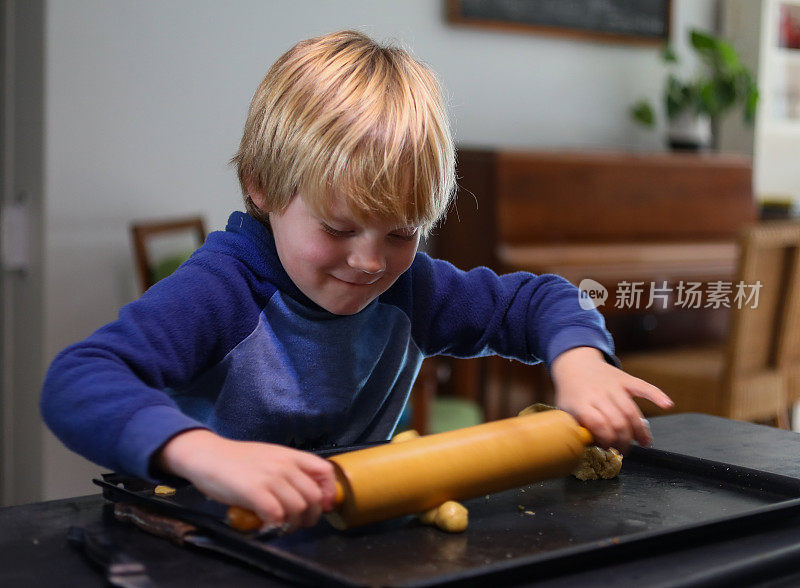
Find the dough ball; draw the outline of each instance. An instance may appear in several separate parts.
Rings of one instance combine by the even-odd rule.
[[[419,433],[415,430],[406,430],[396,435],[391,439],[390,443],[401,443],[419,437]]]
[[[240,531],[246,532],[258,530],[262,526],[262,522],[254,512],[237,506],[232,506],[228,508],[226,519],[228,524],[232,527]]]
[[[452,533],[457,533],[462,532],[468,527],[468,510],[462,505],[455,501],[447,501],[439,506],[428,510],[419,515],[419,520],[424,524],[431,525],[435,525],[442,530]]]
[[[453,501],[447,501],[438,508],[435,518],[435,524],[442,530],[452,533],[457,533],[462,532],[468,527],[468,511],[464,506],[457,502]]]
[[[621,470],[623,457],[616,449],[611,448],[606,450],[596,446],[590,446],[585,448],[579,463],[572,475],[581,480],[609,479],[617,476]]]
[[[439,507],[434,507],[424,512],[419,515],[420,522],[427,525],[431,525],[435,524],[436,517]]]
[[[518,416],[523,416],[528,414],[532,414],[551,410],[555,410],[555,407],[541,403],[535,403],[535,404],[528,406],[518,413]]]

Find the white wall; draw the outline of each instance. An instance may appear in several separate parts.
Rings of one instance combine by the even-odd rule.
[[[445,23],[440,0],[239,1],[157,0],[49,0],[46,11],[45,204],[45,360],[115,317],[118,309],[136,295],[127,225],[133,219],[201,212],[214,230],[222,228],[229,212],[241,205],[234,172],[225,164],[236,148],[250,97],[272,60],[300,39],[343,28],[358,28],[379,40],[400,40],[438,71],[448,93],[457,141],[465,144],[545,147],[660,148],[659,133],[638,130],[629,119],[626,107],[637,98],[659,96],[664,78],[657,48],[559,39],[531,34],[504,33],[454,27]],[[96,491],[88,479],[100,469],[73,456],[46,432],[44,448],[44,499]],[[714,28],[714,0],[673,0],[673,34],[678,33],[680,50],[687,27]]]
[[[778,40],[781,20],[781,9],[784,4],[800,5],[798,0],[789,3],[776,0],[766,0],[762,3],[762,14],[759,44],[759,81],[761,92],[761,99],[756,119],[754,158],[754,188],[759,199],[792,199],[796,210],[800,205],[800,172],[797,165],[800,148],[800,119],[790,113],[786,97],[800,86],[800,62],[792,52],[779,48]]]

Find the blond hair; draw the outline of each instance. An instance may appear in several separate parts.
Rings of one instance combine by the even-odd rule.
[[[451,200],[455,185],[454,148],[440,88],[433,72],[400,48],[380,45],[357,31],[342,31],[299,42],[273,64],[256,91],[250,107],[239,150],[230,162],[236,164],[248,212],[263,221],[267,212],[282,212],[299,189],[310,208],[319,214],[328,215],[331,194],[342,194],[351,212],[361,220],[376,216],[407,226],[419,226],[424,234],[443,216]],[[248,191],[248,185],[264,196],[263,211],[254,204]]]

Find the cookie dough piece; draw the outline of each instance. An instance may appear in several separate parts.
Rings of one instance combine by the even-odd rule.
[[[412,429],[401,432],[397,434],[391,439],[390,443],[401,443],[416,438],[420,436],[417,431]]]
[[[237,506],[230,506],[227,512],[226,521],[230,526],[239,531],[246,532],[255,531],[261,528],[263,523],[254,512]]]
[[[426,525],[434,525],[436,517],[439,507],[437,506],[426,511],[420,514],[419,517],[420,522]]]
[[[435,525],[441,530],[452,533],[459,533],[464,531],[468,525],[468,509],[456,501],[448,501],[437,507],[433,508],[420,515],[420,521],[424,524]]]
[[[535,413],[548,411],[551,410],[555,410],[555,407],[541,403],[536,403],[525,408],[518,413],[518,416],[522,416]]]
[[[581,480],[609,479],[617,476],[621,470],[623,457],[617,450],[613,448],[606,450],[596,446],[585,447],[578,466],[571,474]],[[520,411],[519,416],[551,410],[556,408],[542,403],[536,403]]]
[[[571,474],[581,480],[611,479],[617,476],[621,470],[623,457],[616,449],[611,448],[606,450],[596,446],[591,446],[585,448],[578,466]]]
[[[434,522],[441,530],[452,533],[459,533],[464,531],[468,525],[468,511],[464,506],[457,502],[453,501],[447,501],[440,506],[437,510]]]

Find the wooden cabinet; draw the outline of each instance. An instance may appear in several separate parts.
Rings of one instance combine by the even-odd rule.
[[[613,263],[638,260],[631,250],[650,251],[640,259],[643,266],[685,262],[688,267],[704,247],[715,264],[726,257],[735,262],[735,252],[729,248],[742,227],[756,218],[752,194],[750,158],[742,156],[719,156],[675,153],[633,154],[610,152],[549,152],[458,149],[459,189],[456,204],[443,225],[435,232],[434,253],[464,268],[486,265],[499,271],[518,269],[547,269],[552,265]]]

